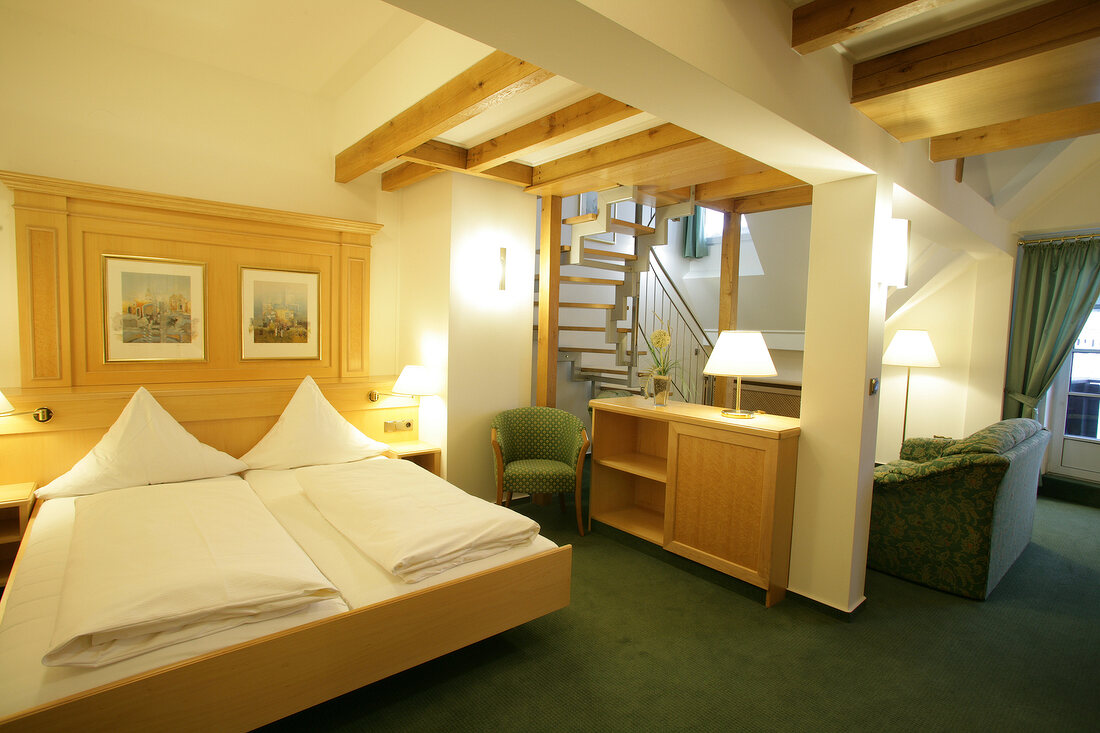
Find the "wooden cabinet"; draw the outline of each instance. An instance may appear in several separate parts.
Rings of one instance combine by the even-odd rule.
[[[36,487],[34,482],[0,485],[0,586],[6,585],[21,540],[26,530],[34,500],[33,493]]]
[[[437,475],[441,475],[441,451],[439,447],[423,441],[407,441],[405,442],[397,442],[390,444],[391,449],[402,459],[413,462]]]
[[[783,597],[787,583],[799,424],[797,419],[763,414],[750,420],[721,417],[719,408],[678,402],[657,409],[643,397],[593,400],[593,458],[590,518],[659,545],[668,550],[765,589],[768,607]]]

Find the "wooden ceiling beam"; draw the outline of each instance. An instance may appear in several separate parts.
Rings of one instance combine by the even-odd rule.
[[[758,172],[696,185],[696,200],[702,203],[733,198],[739,198],[804,185],[805,182],[776,169],[765,167]]]
[[[484,58],[337,155],[335,163],[335,181],[348,182],[414,148],[508,98],[550,78],[552,74],[526,62],[499,51],[495,51]]]
[[[406,162],[384,172],[381,177],[381,190],[389,192],[394,192],[443,172],[442,169],[411,162]]]
[[[914,16],[950,1],[946,0],[816,0],[793,10],[791,41],[793,50],[803,55],[836,44],[854,36],[868,32]]]
[[[672,124],[668,123],[536,166],[529,193],[542,194],[542,189],[555,185],[559,186],[571,179],[579,179],[599,176],[601,170],[614,165],[642,160],[648,157],[696,144],[705,139]]]
[[[542,118],[514,129],[469,149],[467,155],[467,171],[480,172],[528,152],[567,140],[639,114],[639,110],[602,94],[596,94],[556,111]]]
[[[933,137],[930,142],[930,159],[935,162],[967,157],[1092,134],[1100,133],[1100,102],[1092,104],[949,134]]]
[[[741,214],[757,213],[812,204],[812,196],[813,188],[810,184],[797,187],[765,193],[752,196],[731,199],[728,206],[724,208],[732,213]]]
[[[466,173],[526,187],[532,183],[532,167],[520,163],[508,162],[480,171],[472,171],[466,167],[467,148],[432,139],[397,157],[402,160],[452,171]]]
[[[898,139],[904,141],[941,135],[1100,101],[1100,4],[1093,0],[1055,0],[985,24],[853,66],[852,103]]]

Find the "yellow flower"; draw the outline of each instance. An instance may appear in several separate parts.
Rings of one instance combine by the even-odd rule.
[[[651,333],[650,342],[652,346],[655,350],[664,350],[670,345],[671,339],[667,330],[659,329]]]

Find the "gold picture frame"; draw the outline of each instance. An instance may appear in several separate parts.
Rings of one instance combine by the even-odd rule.
[[[105,362],[206,362],[205,304],[206,300],[206,263],[202,262],[112,254],[102,254],[104,335],[103,352]]]
[[[320,320],[321,282],[320,272],[313,270],[290,270],[241,266],[239,280],[241,360],[319,360],[321,356]]]

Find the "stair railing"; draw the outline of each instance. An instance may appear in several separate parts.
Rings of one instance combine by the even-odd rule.
[[[680,363],[678,373],[673,375],[672,386],[681,401],[701,403],[705,400],[703,369],[713,347],[707,335],[659,259],[651,254],[650,269],[642,273],[632,321],[633,343],[644,343],[638,329],[647,335],[660,328],[667,330],[671,337],[669,352],[672,360]]]

